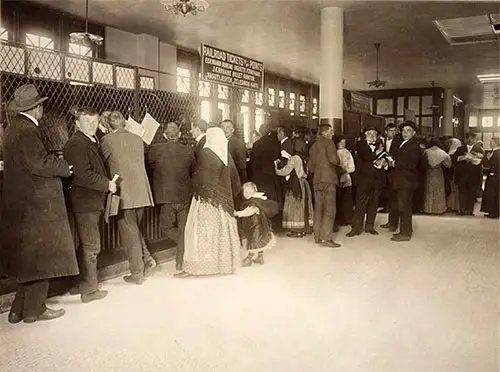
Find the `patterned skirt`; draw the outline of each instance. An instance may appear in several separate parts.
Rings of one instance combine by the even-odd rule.
[[[299,181],[301,189],[302,198],[300,199],[295,197],[292,191],[286,191],[283,213],[283,228],[285,229],[309,233],[313,225],[313,214],[312,195],[310,187],[306,179],[300,179]]]
[[[233,274],[241,265],[240,248],[241,248],[236,219],[225,211],[220,206],[216,207],[211,204],[193,198],[190,208],[185,229],[185,241],[184,270],[191,275],[204,275]]]

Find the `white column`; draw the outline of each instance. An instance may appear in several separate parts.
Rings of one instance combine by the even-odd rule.
[[[453,119],[454,115],[453,102],[454,102],[453,95],[453,89],[446,89],[444,95],[444,99],[443,118],[441,126],[441,136],[453,136]]]
[[[343,118],[343,35],[344,17],[342,8],[334,7],[328,7],[321,10],[321,43],[320,98],[320,124],[328,124],[332,126],[337,134],[343,132],[342,120]]]

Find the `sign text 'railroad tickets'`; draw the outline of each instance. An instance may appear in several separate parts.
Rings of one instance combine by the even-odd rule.
[[[232,53],[204,44],[202,44],[202,64],[201,68],[202,74],[202,80],[208,81],[240,88],[259,91],[263,91],[264,67],[263,63]]]

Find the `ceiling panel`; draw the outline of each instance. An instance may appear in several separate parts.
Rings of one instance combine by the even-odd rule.
[[[489,14],[500,14],[500,3],[471,1],[467,2],[406,2],[286,0],[208,0],[210,4],[208,11],[193,17],[175,16],[164,11],[158,0],[90,0],[90,18],[95,22],[138,33],[156,34],[163,41],[197,51],[202,41],[264,62],[267,69],[319,84],[320,28],[320,12],[322,6],[341,6],[345,11],[344,58],[344,74],[346,89],[365,90],[369,87],[365,83],[375,78],[375,42],[381,42],[380,63],[380,79],[388,81],[386,89],[420,87],[430,86],[433,80],[437,86],[456,89],[467,100],[479,106],[493,104],[475,76],[480,73],[500,73],[499,42],[467,45],[450,45],[432,21],[468,17],[479,17],[477,25],[471,28],[480,33],[485,26],[479,21]],[[82,16],[85,10],[83,0],[35,0],[55,9]],[[448,32],[460,35],[461,28],[459,19],[448,26]]]

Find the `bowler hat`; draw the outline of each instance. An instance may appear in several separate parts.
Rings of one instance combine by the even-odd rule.
[[[27,111],[39,105],[48,99],[48,97],[42,97],[38,92],[35,86],[31,84],[26,84],[28,85],[23,85],[16,89],[15,91],[13,100],[10,103],[8,107],[9,110],[18,112]]]

